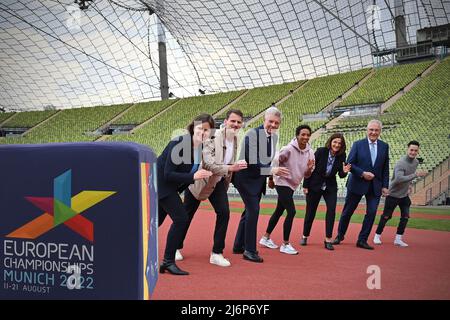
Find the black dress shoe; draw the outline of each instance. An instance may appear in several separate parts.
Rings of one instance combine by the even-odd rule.
[[[260,257],[257,252],[253,253],[254,252],[247,251],[245,250],[243,254],[243,258],[252,262],[262,263],[263,262],[263,258]]]
[[[374,250],[374,248],[368,244],[368,243],[364,241],[364,242],[362,241],[358,241],[356,244],[357,247],[370,250]]]
[[[233,247],[233,254],[243,254],[245,250],[244,248],[239,248]]]
[[[184,271],[179,268],[175,263],[176,262],[163,262],[160,266],[160,273],[165,273],[165,271],[169,271],[168,272],[174,275],[189,275],[189,272]]]
[[[324,241],[324,245],[327,250],[334,250],[334,246],[333,248],[332,242],[330,242]]]
[[[335,240],[331,243],[335,245],[339,245],[344,239],[344,237],[343,236],[339,236],[339,235],[334,239]]]
[[[302,237],[300,241],[300,245],[302,246],[306,246],[307,244],[307,238]]]

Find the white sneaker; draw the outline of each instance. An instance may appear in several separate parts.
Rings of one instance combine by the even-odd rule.
[[[373,243],[377,245],[381,245],[382,243],[381,239],[381,235],[377,234],[375,234],[373,241]]]
[[[286,245],[286,244],[283,243],[280,247],[280,252],[282,253],[291,254],[289,255],[294,255],[298,254],[298,251],[294,249],[290,243]]]
[[[184,259],[182,255],[180,250],[177,249],[176,252],[175,257],[175,261],[180,261]]]
[[[402,241],[401,235],[400,237],[397,235],[394,242],[394,245],[402,247],[408,247],[408,244]]]
[[[224,267],[232,266],[228,259],[224,258],[222,254],[211,253],[210,259],[210,263],[213,264]]]
[[[269,248],[274,249],[275,249],[279,247],[271,240],[273,239],[267,238],[263,236],[260,240],[259,243],[264,246]]]

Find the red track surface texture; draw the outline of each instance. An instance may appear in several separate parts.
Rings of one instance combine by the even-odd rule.
[[[280,253],[278,249],[258,248],[265,263],[259,264],[243,260],[241,255],[232,254],[232,246],[240,215],[232,213],[229,224],[224,255],[231,260],[232,266],[227,268],[211,265],[209,261],[215,217],[213,211],[199,210],[194,218],[183,249],[184,261],[177,263],[181,268],[190,272],[190,276],[175,276],[168,274],[160,274],[155,291],[151,299],[180,300],[207,300],[274,299],[291,300],[328,299],[450,299],[450,232],[430,231],[407,228],[404,239],[411,247],[400,248],[393,245],[396,228],[386,227],[382,237],[383,245],[375,247],[374,251],[357,248],[355,244],[361,225],[351,224],[344,242],[332,251],[323,249],[324,221],[316,220],[307,247],[301,247],[298,243],[303,227],[303,219],[295,219],[291,235],[291,242],[301,254],[293,256]],[[367,280],[372,275],[367,273],[367,268],[372,265],[379,266],[381,271],[381,289],[368,289]],[[168,228],[172,222],[168,217],[159,230],[159,256],[162,261]],[[263,235],[270,216],[260,214],[258,226],[258,240]],[[281,244],[283,216],[273,233],[272,238],[277,244]],[[372,245],[373,229],[369,241]]]

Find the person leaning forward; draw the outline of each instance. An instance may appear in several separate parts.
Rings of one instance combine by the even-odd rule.
[[[248,168],[240,171],[234,174],[232,182],[240,194],[245,206],[245,209],[241,216],[234,242],[233,253],[238,254],[243,254],[243,259],[253,262],[263,262],[256,249],[257,226],[259,214],[261,197],[265,193],[266,189],[267,177],[273,174],[284,176],[289,176],[289,169],[281,167],[271,167],[271,163],[275,154],[278,137],[276,133],[281,123],[281,112],[275,107],[271,107],[266,110],[264,117],[264,123],[260,127],[250,130],[245,136],[241,150],[240,157],[248,163]]]
[[[233,173],[241,170],[247,168],[247,164],[245,160],[235,161],[237,150],[237,135],[243,124],[243,115],[240,110],[230,109],[227,113],[223,128],[215,132],[214,136],[205,141],[202,156],[201,168],[205,169],[214,173],[211,177],[197,180],[185,191],[184,206],[189,218],[184,234],[183,240],[178,249],[178,260],[183,259],[180,249],[183,248],[183,243],[189,227],[194,215],[202,201],[208,199],[215,210],[216,216],[216,220],[213,239],[213,246],[209,263],[228,268],[231,264],[228,259],[224,258],[223,253],[225,246],[225,239],[229,220],[230,212],[227,192],[231,179]]]

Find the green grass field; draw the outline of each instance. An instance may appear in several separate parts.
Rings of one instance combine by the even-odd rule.
[[[416,207],[411,207],[410,211],[412,215],[408,222],[407,228],[411,228],[440,231],[450,231],[450,212],[449,208],[438,208]],[[393,215],[392,219],[388,220],[387,226],[398,226],[400,215],[398,208]],[[362,223],[365,215],[355,213],[352,217],[351,223]],[[270,215],[274,212],[274,208],[261,208],[260,212],[261,214]],[[323,220],[325,219],[325,211],[318,210],[316,214],[316,219]],[[233,208],[233,204],[231,204],[231,213],[241,214],[243,210],[242,208]],[[265,204],[276,204],[276,199],[265,199],[260,203]],[[379,217],[383,208],[383,204],[380,204],[378,213],[374,224],[377,225],[379,221]],[[297,210],[296,218],[304,218],[305,213],[304,210]],[[342,202],[338,204],[338,209],[336,213],[336,221],[339,221],[340,216],[340,212],[339,208],[344,204]],[[297,206],[305,206],[305,200],[297,200],[295,202]],[[242,202],[241,198],[229,198],[230,202]],[[449,216],[449,219],[439,219],[433,215],[440,215]],[[430,215],[429,219],[423,217],[414,217],[414,214]],[[210,208],[209,202],[204,202],[201,206]],[[321,204],[325,204],[322,201]]]
[[[410,218],[407,227],[412,228],[431,230],[442,231],[450,231],[450,220],[434,219],[414,218]],[[399,214],[394,213],[393,217],[388,221],[387,226],[397,226],[399,222]],[[365,215],[359,214],[353,214],[351,221],[353,223],[362,223]],[[260,211],[261,214],[271,215],[275,209],[271,208],[262,208]],[[316,214],[316,219],[323,220],[325,219],[325,212],[318,210]],[[303,210],[296,214],[296,218],[304,218],[305,214]],[[232,209],[232,212],[238,213],[242,213],[242,211],[237,209]],[[339,211],[336,214],[336,221],[339,221],[340,215]],[[379,216],[378,214],[375,223],[377,225],[379,221]]]

